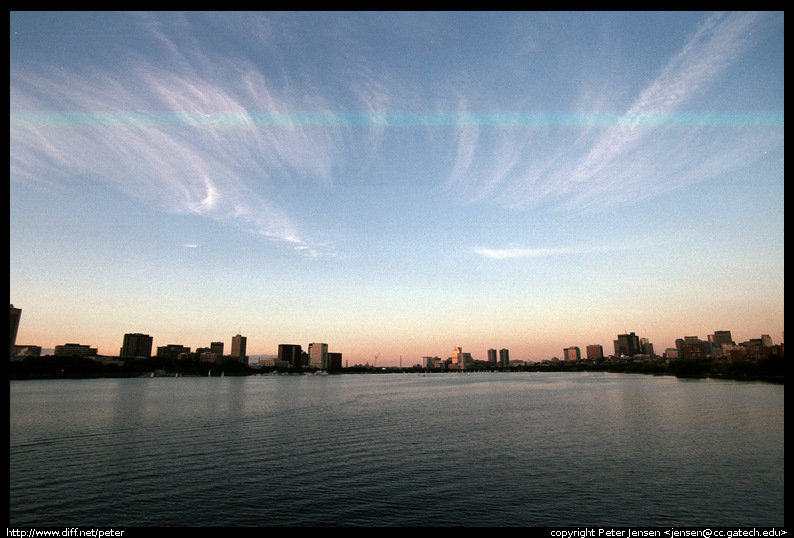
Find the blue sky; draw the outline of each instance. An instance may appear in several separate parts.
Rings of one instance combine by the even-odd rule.
[[[414,364],[427,354],[447,357],[455,345],[485,360],[487,348],[510,348],[511,358],[533,360],[561,356],[563,347],[602,344],[608,353],[617,334],[632,331],[651,340],[658,352],[674,345],[675,338],[730,329],[738,342],[768,334],[779,343],[783,329],[783,35],[784,13],[103,13],[10,13],[10,302],[23,310],[18,342],[49,347],[73,341],[116,355],[125,332],[151,333],[155,346],[175,343],[199,348],[241,332],[248,337],[250,354],[274,354],[279,343],[326,342],[351,365],[380,356],[378,364]]]

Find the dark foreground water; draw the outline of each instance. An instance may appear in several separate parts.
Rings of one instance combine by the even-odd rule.
[[[311,525],[638,526],[780,526],[784,525],[784,387],[777,385],[614,374],[516,373],[309,376],[11,381],[10,386],[10,526],[307,526]]]

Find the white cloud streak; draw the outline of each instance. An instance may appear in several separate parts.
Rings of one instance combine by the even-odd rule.
[[[138,39],[157,49],[157,54],[147,55],[133,47],[115,53],[125,69],[103,66],[68,70],[35,66],[35,71],[17,67],[11,72],[11,180],[60,184],[68,178],[81,177],[109,184],[130,195],[159,204],[169,211],[197,214],[221,221],[227,221],[315,256],[329,249],[320,242],[305,238],[298,230],[300,218],[278,199],[284,185],[320,189],[329,187],[337,170],[344,168],[348,133],[338,125],[304,124],[299,111],[333,109],[332,99],[319,93],[310,96],[292,81],[265,74],[245,53],[232,58],[200,45],[189,22],[180,14],[166,26],[157,16],[141,15]],[[388,93],[371,74],[357,79],[350,75],[354,95],[373,113],[389,101]],[[254,48],[266,53],[273,48],[265,31]],[[280,120],[276,124],[261,125],[262,114],[273,114]]]
[[[485,137],[482,130],[471,132],[469,126],[461,127],[458,142],[458,158],[446,184],[474,202],[489,199],[516,209],[525,209],[544,204],[566,211],[589,211],[630,204],[740,167],[762,154],[759,148],[782,144],[782,122],[769,128],[740,124],[720,129],[718,112],[690,114],[686,106],[704,95],[729,67],[742,58],[751,44],[750,37],[764,17],[763,13],[719,13],[711,16],[645,87],[622,114],[604,113],[600,110],[585,110],[562,117],[536,115],[539,122],[520,124],[526,133],[523,140],[514,137],[500,142],[496,136]],[[556,145],[545,145],[548,139],[559,140]],[[605,107],[609,99],[598,99]],[[752,129],[753,137],[747,137],[747,129]]]

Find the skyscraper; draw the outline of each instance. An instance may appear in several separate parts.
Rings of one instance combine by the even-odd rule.
[[[632,356],[640,354],[641,350],[638,336],[633,332],[630,333],[618,335],[618,339],[614,341],[615,349],[615,356]]]
[[[247,337],[238,334],[232,338],[231,356],[239,361],[247,364],[246,348],[247,344]]]
[[[499,356],[500,366],[504,368],[505,368],[509,367],[510,363],[509,354],[509,350],[504,348],[499,350]]]
[[[133,358],[151,358],[153,338],[147,334],[137,333],[128,333],[124,335],[123,345],[120,351],[120,357]]]
[[[487,353],[489,366],[491,366],[495,367],[497,364],[497,350],[495,349],[488,349]]]

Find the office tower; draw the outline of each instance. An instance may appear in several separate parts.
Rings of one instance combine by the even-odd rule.
[[[509,354],[509,350],[504,348],[499,350],[499,356],[500,366],[504,368],[505,368],[509,367],[510,363]]]
[[[153,338],[147,334],[137,333],[128,333],[124,335],[123,345],[120,351],[120,357],[133,358],[150,358],[152,349]]]
[[[309,362],[309,366],[323,370],[328,370],[328,344],[324,343],[310,343],[308,347]]]
[[[579,347],[573,346],[575,347],[564,348],[563,359],[570,361],[577,361],[581,359],[581,355]]]
[[[618,339],[614,341],[615,349],[615,356],[633,356],[640,353],[640,348],[639,339],[633,331],[632,333],[618,335]]]
[[[238,334],[232,338],[231,357],[238,359],[239,361],[247,364],[246,348],[247,342],[247,337]]]
[[[602,345],[588,345],[586,348],[587,358],[591,360],[598,360],[604,357],[603,353],[603,349]]]
[[[288,344],[279,344],[278,349],[278,360],[288,364],[294,368],[300,368],[303,366],[302,361],[302,349],[300,345]]]
[[[495,367],[497,364],[497,350],[495,349],[488,349],[487,352],[489,366],[491,366]]]
[[[10,357],[13,357],[15,354],[15,345],[16,340],[21,317],[21,309],[15,308],[13,304],[10,304]]]

